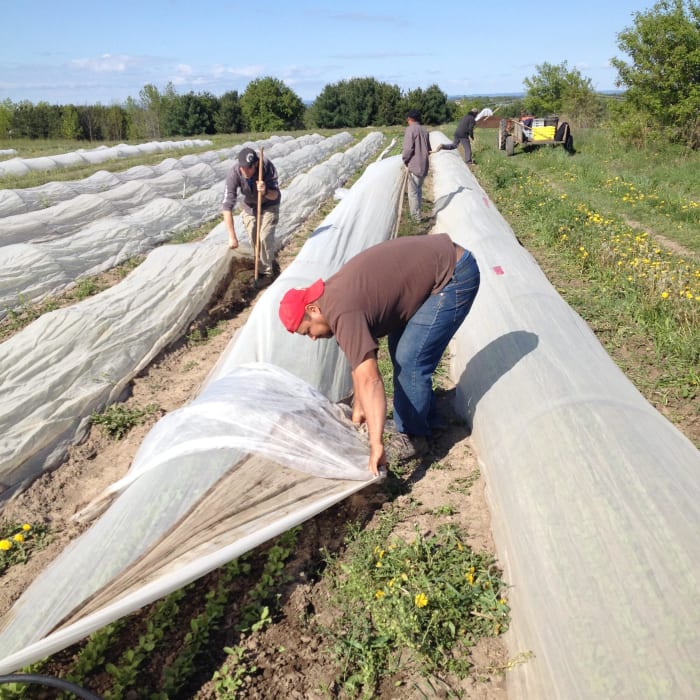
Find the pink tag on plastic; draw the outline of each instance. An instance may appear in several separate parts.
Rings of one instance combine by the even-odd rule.
[[[494,272],[498,275],[503,275],[504,273],[504,271],[502,267],[500,266],[494,266],[493,268]]]

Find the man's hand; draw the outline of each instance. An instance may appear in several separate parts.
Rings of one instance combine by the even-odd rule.
[[[378,476],[379,472],[379,467],[386,465],[387,461],[383,445],[380,443],[370,445],[370,454],[368,466],[368,470],[375,476]]]
[[[234,249],[238,247],[239,243],[237,238],[235,234],[231,235],[229,235],[229,247],[230,249]]]
[[[382,379],[374,353],[368,353],[364,361],[353,370],[354,403],[353,416],[354,424],[356,416],[359,421],[365,420],[367,424],[370,447],[370,454],[368,468],[373,475],[377,477],[379,467],[387,463],[382,442],[386,411],[386,398]]]
[[[264,180],[257,180],[257,191],[262,194],[264,195],[267,189]]]

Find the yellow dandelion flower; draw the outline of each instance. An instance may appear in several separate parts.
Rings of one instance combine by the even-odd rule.
[[[666,291],[665,291],[661,293],[661,297],[664,299],[667,299],[669,297],[669,293]]]
[[[382,562],[380,561],[378,561],[375,566],[377,567],[375,568],[381,568],[382,566]]]
[[[404,573],[403,574],[402,572],[401,577],[403,581],[407,581],[408,580],[408,576]]]
[[[21,543],[23,543],[25,539],[23,533],[19,533],[14,535],[12,539],[16,542]]]
[[[12,544],[9,540],[5,539],[1,539],[3,540],[0,540],[0,551],[7,551],[11,549],[12,548]]]
[[[428,603],[428,599],[426,595],[422,593],[420,593],[415,596],[414,602],[416,607],[421,608],[425,607]]]
[[[378,600],[382,599],[386,594],[385,593],[383,590],[377,590],[375,593],[375,598]]]
[[[30,531],[32,528],[32,526],[30,524],[26,523],[22,525],[22,530],[26,532]]]
[[[474,577],[473,573],[469,572],[468,573],[464,575],[466,579],[470,586],[474,584]]]

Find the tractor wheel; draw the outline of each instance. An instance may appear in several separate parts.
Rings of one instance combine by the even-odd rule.
[[[505,150],[506,132],[506,119],[501,119],[499,123],[498,136],[498,150]]]
[[[515,146],[513,137],[511,135],[507,135],[505,141],[505,148],[507,156],[512,156],[514,152],[514,148]]]
[[[567,152],[571,155],[574,153],[573,138],[573,137],[570,132],[569,132],[566,137],[564,143],[564,147]]]

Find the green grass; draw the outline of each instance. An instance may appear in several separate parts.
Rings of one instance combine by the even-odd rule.
[[[588,209],[597,211],[605,218],[613,217],[639,231],[649,229],[669,240],[674,241],[696,254],[700,254],[700,153],[673,146],[644,151],[631,150],[614,141],[608,132],[602,129],[581,129],[574,134],[575,155],[570,157],[562,147],[537,147],[527,151],[519,147],[513,157],[507,159],[508,166],[525,177],[533,176],[546,183],[554,192],[566,193],[570,200],[585,202]],[[505,153],[495,150],[496,131],[483,129],[477,131],[477,148],[484,157],[498,156],[499,161],[506,159]]]
[[[700,203],[700,154],[690,154],[670,148],[665,152],[629,152],[616,148],[603,131],[583,132],[576,141],[577,154],[570,156],[560,147],[541,147],[509,157],[497,149],[495,132],[483,130],[478,135],[476,157],[478,164],[477,177],[524,246],[532,252],[552,283],[571,306],[588,322],[608,351],[651,403],[659,407],[672,406],[671,418],[680,421],[700,412]],[[691,433],[690,438],[700,444],[700,435]]]

